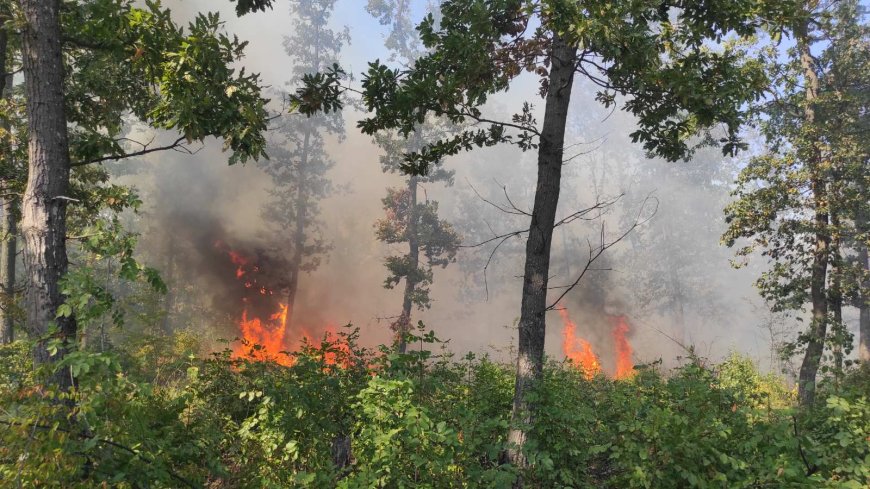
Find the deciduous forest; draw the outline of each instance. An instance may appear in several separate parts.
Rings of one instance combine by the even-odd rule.
[[[870,7],[862,0],[0,0],[0,488],[25,488],[866,488],[870,485]]]

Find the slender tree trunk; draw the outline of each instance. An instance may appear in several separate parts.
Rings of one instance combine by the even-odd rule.
[[[0,220],[0,289],[4,295],[0,312],[0,344],[7,344],[14,341],[14,319],[13,315],[15,290],[17,242],[17,206],[16,197],[0,197],[0,210],[3,214]],[[0,89],[4,100],[10,100],[13,86],[13,75],[7,74],[11,69],[11,55],[8,50],[8,34],[6,29],[0,28],[0,70],[3,74],[0,78]],[[14,168],[15,164],[10,145],[3,144],[0,150],[5,160],[4,165],[8,168]],[[0,124],[7,135],[11,133],[11,124],[8,118],[4,118]],[[3,12],[0,16],[0,23],[5,23],[9,17]]]
[[[66,211],[68,200],[70,165],[64,94],[64,69],[61,50],[60,0],[19,0],[26,22],[22,36],[22,52],[29,136],[29,158],[28,181],[23,200],[21,227],[24,243],[25,264],[28,281],[26,305],[26,329],[37,342],[33,357],[37,364],[59,361],[66,353],[67,345],[74,344],[76,335],[76,320],[72,317],[55,318],[57,310],[64,300],[59,288],[59,281],[67,271],[68,261],[66,249]],[[63,343],[54,355],[50,355],[46,345],[46,334],[51,323],[57,324],[57,336]],[[59,369],[51,380],[63,389],[71,388],[73,381],[68,369]]]
[[[860,244],[859,249],[858,258],[864,277],[862,281],[859,307],[859,333],[858,356],[860,361],[870,364],[870,277],[870,257],[868,257],[868,250],[866,244]]]
[[[862,273],[860,281],[860,288],[858,297],[859,321],[859,332],[858,355],[859,360],[870,365],[870,258],[866,238],[857,242],[858,258],[858,263]],[[870,219],[867,212],[867,202],[860,202],[856,220],[857,231],[864,237],[870,230]],[[867,195],[867,187],[861,186],[861,195]]]
[[[173,314],[174,316],[176,297],[174,279],[175,259],[176,249],[174,236],[170,235],[167,243],[166,258],[166,269],[165,273],[166,277],[167,290],[165,298],[165,309],[164,316],[162,321],[161,328],[164,334],[168,335],[172,335]]]
[[[830,218],[833,231],[831,235],[830,251],[831,263],[829,294],[829,310],[831,314],[832,344],[832,349],[834,360],[834,372],[837,379],[841,378],[843,373],[846,332],[842,317],[843,296],[842,291],[842,274],[841,235],[838,211],[832,206],[830,210]],[[831,193],[831,200],[839,200],[840,194],[832,186]]]
[[[811,272],[811,281],[812,321],[808,344],[800,369],[798,386],[800,405],[812,405],[815,393],[817,373],[821,362],[827,330],[828,314],[828,303],[826,283],[829,255],[830,237],[828,233],[829,207],[826,183],[823,173],[821,152],[817,143],[813,141],[808,151],[808,162],[811,174],[811,187],[815,209],[815,239]],[[804,123],[808,126],[815,124],[815,106],[820,85],[814,66],[814,61],[810,52],[810,48],[807,23],[803,23],[796,31],[796,38],[805,80],[805,98]]]
[[[305,229],[307,209],[306,204],[308,199],[306,181],[306,172],[309,160],[311,128],[306,126],[303,138],[303,146],[298,171],[297,193],[295,205],[296,217],[296,226],[293,236],[293,255],[291,261],[288,287],[286,324],[291,326],[293,317],[300,273],[304,254],[304,249],[306,238]]]
[[[419,266],[419,245],[417,203],[418,177],[412,176],[408,179],[409,203],[409,208],[407,232],[409,245],[408,266],[408,274],[405,279],[405,288],[403,296],[403,306],[401,315],[397,323],[398,345],[398,353],[405,353],[407,347],[406,340],[411,327],[411,312],[413,304],[413,298],[418,284],[417,273]]]
[[[560,189],[560,183],[563,161],[564,135],[575,69],[576,48],[571,47],[558,35],[554,35],[550,51],[552,61],[549,76],[549,88],[546,98],[545,112],[538,153],[538,170],[537,183],[526,249],[521,310],[518,335],[518,353],[512,415],[512,425],[508,435],[508,448],[507,455],[510,462],[523,468],[527,463],[523,450],[528,434],[528,430],[534,419],[535,406],[529,403],[527,396],[542,376],[545,333],[545,320],[550,253]],[[517,485],[523,485],[520,478]]]
[[[0,234],[3,240],[0,244],[0,286],[4,295],[3,307],[0,313],[0,343],[5,344],[11,343],[14,339],[15,287],[16,283],[17,235],[17,203],[14,197],[0,199],[0,206],[3,210],[2,222],[0,220]]]

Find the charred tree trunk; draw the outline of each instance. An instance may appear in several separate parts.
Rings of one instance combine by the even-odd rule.
[[[17,203],[14,196],[0,198],[0,210],[2,214],[0,221],[0,289],[4,295],[0,310],[0,344],[7,344],[14,341],[14,324],[13,313],[15,290],[17,242]],[[0,91],[3,99],[10,100],[13,83],[13,76],[9,73],[11,66],[11,56],[8,50],[8,34],[6,29],[0,27],[0,70],[3,74],[0,78]],[[12,148],[3,143],[2,152],[5,166],[12,168],[16,165],[12,159]],[[11,131],[11,124],[8,118],[4,118],[0,123],[7,136]],[[0,13],[0,23],[5,23],[9,16],[5,13]]]
[[[66,345],[74,344],[76,336],[76,322],[73,316],[56,318],[57,310],[64,300],[59,288],[59,281],[67,271],[68,261],[66,249],[66,221],[70,168],[69,150],[64,95],[64,68],[61,51],[60,0],[21,0],[20,5],[26,22],[22,36],[22,53],[29,135],[29,157],[28,180],[23,199],[21,228],[24,241],[25,264],[28,283],[26,302],[26,329],[37,342],[33,357],[37,364],[59,361],[66,353]],[[62,346],[55,355],[50,355],[46,347],[46,334],[51,323],[56,323]],[[59,369],[51,380],[62,389],[67,389],[74,384],[68,369]]]
[[[545,321],[550,255],[556,212],[559,198],[566,122],[575,70],[576,48],[571,47],[558,35],[554,35],[550,50],[551,68],[538,156],[538,170],[537,183],[526,249],[521,308],[518,336],[518,353],[512,415],[512,426],[509,433],[507,455],[510,462],[520,467],[528,465],[523,450],[527,437],[529,427],[534,420],[535,408],[528,400],[530,391],[540,379],[542,374],[545,336]],[[520,478],[518,485],[523,485]]]
[[[296,219],[296,226],[293,236],[293,255],[291,259],[288,286],[286,324],[291,326],[293,317],[296,297],[298,289],[298,282],[304,256],[304,248],[306,239],[305,228],[307,211],[306,206],[308,198],[306,191],[306,172],[309,160],[311,129],[306,127],[303,138],[303,146],[298,171],[297,193],[295,205]]]
[[[399,353],[405,353],[407,348],[407,335],[410,331],[411,325],[411,312],[413,304],[413,299],[418,283],[417,271],[419,267],[419,246],[417,204],[417,194],[418,180],[416,176],[411,176],[408,181],[409,201],[409,209],[407,230],[409,246],[408,263],[408,272],[406,276],[402,312],[397,324],[398,348]]]
[[[813,404],[816,385],[816,378],[823,354],[828,322],[828,301],[826,287],[829,255],[830,237],[828,233],[829,215],[829,206],[826,183],[823,173],[821,149],[814,140],[810,145],[807,164],[810,168],[811,187],[814,204],[814,221],[815,233],[811,279],[812,322],[806,351],[800,368],[798,387],[800,404],[806,406]],[[807,23],[803,23],[796,31],[796,36],[800,59],[805,79],[805,96],[804,123],[809,126],[816,123],[815,106],[820,85],[810,48]]]

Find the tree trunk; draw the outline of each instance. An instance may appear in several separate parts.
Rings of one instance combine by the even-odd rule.
[[[817,373],[821,362],[827,330],[828,301],[826,292],[826,282],[829,254],[830,237],[828,233],[829,211],[826,183],[823,173],[821,150],[814,140],[810,145],[808,158],[815,215],[815,240],[811,276],[812,324],[806,351],[800,369],[798,386],[800,403],[805,406],[812,405],[815,393]],[[807,23],[803,23],[796,30],[796,38],[805,80],[805,96],[804,123],[809,126],[815,124],[815,106],[820,85],[814,66],[814,61],[810,52],[810,48]]]
[[[857,242],[858,258],[858,264],[862,273],[858,298],[859,324],[858,359],[870,365],[870,258],[866,238]],[[870,223],[868,218],[866,202],[860,202],[856,217],[856,227],[859,234],[865,237],[870,231]],[[861,186],[861,195],[867,195],[867,187]]]
[[[530,391],[541,378],[543,365],[545,330],[545,320],[550,253],[560,189],[560,183],[563,161],[564,135],[575,69],[576,48],[571,47],[558,35],[554,35],[550,51],[552,61],[538,156],[538,170],[537,183],[526,249],[521,308],[518,336],[518,353],[512,415],[512,424],[508,437],[508,448],[507,455],[510,462],[520,467],[528,465],[523,450],[531,423],[533,423],[535,407],[527,401]],[[518,484],[523,485],[520,478]]]
[[[17,204],[15,196],[0,198],[0,210],[3,214],[0,220],[0,289],[4,295],[0,312],[0,344],[7,344],[14,341],[14,325],[13,314],[15,290],[17,239]],[[6,29],[0,28],[0,70],[3,74],[0,78],[0,88],[3,100],[10,100],[13,86],[13,75],[7,74],[11,69],[11,56],[8,50],[8,34]],[[8,160],[3,163],[7,168],[14,168],[15,164],[11,159],[12,154],[10,145],[3,144],[2,151],[3,158]],[[11,134],[11,124],[8,118],[3,118],[2,123],[2,128],[7,134]],[[5,23],[8,17],[4,12],[0,17],[0,23]]]
[[[829,310],[831,314],[832,345],[832,351],[834,359],[834,373],[838,381],[843,375],[845,343],[847,335],[842,316],[843,295],[842,290],[842,266],[840,221],[838,211],[832,206],[829,212],[832,227],[830,256],[831,264],[829,292]],[[841,194],[832,185],[831,194],[831,201],[839,201]]]
[[[293,255],[291,261],[288,285],[287,306],[286,324],[291,325],[294,312],[295,302],[298,289],[298,282],[304,256],[304,249],[306,238],[305,232],[306,206],[308,197],[306,191],[306,172],[308,164],[310,148],[311,128],[306,126],[303,138],[302,152],[298,169],[297,193],[295,206],[296,216],[296,227],[293,237]]]
[[[65,354],[67,346],[75,343],[76,322],[73,316],[56,318],[57,310],[64,300],[59,288],[59,281],[67,271],[68,262],[66,248],[66,211],[68,200],[70,161],[64,95],[64,69],[61,50],[61,28],[59,20],[60,0],[19,0],[26,22],[22,36],[22,52],[29,136],[29,159],[28,180],[23,199],[21,227],[24,243],[25,264],[28,283],[26,302],[26,330],[37,342],[33,357],[37,364],[59,361]],[[52,322],[57,326],[57,337],[63,344],[52,356],[46,347],[46,335]],[[74,384],[68,369],[59,369],[51,380],[63,390]]]
[[[165,282],[167,285],[167,290],[165,298],[165,310],[163,319],[161,323],[161,329],[165,335],[171,335],[173,332],[173,317],[175,309],[176,296],[175,291],[175,259],[176,251],[174,235],[169,235],[167,240],[166,261]]]
[[[399,353],[405,353],[407,348],[407,336],[411,328],[411,312],[413,304],[412,299],[415,293],[418,282],[417,277],[417,271],[419,267],[419,244],[417,208],[417,194],[418,180],[417,176],[411,176],[408,181],[409,199],[409,208],[407,232],[409,245],[408,266],[408,273],[405,279],[405,288],[403,296],[403,306],[401,315],[397,323],[398,347]]]
[[[870,257],[868,257],[868,250],[866,244],[859,245],[859,262],[863,272],[864,277],[859,298],[859,333],[858,356],[860,361],[870,364],[870,278],[866,278],[870,275]]]

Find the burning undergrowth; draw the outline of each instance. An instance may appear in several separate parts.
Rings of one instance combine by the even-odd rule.
[[[293,353],[302,349],[305,345],[324,340],[347,353],[347,347],[342,341],[333,325],[313,329],[310,325],[290,324],[288,318],[292,316],[286,298],[288,283],[284,276],[273,270],[287,270],[286,265],[261,249],[248,253],[232,248],[225,241],[217,240],[213,246],[224,258],[223,275],[232,277],[235,281],[236,313],[239,338],[233,346],[233,357],[262,361],[274,361],[282,365],[289,366],[296,362]],[[323,360],[328,364],[335,364],[335,355],[328,354]]]
[[[604,342],[597,348],[579,332],[577,324],[571,320],[567,309],[562,308],[559,312],[563,323],[562,338],[562,351],[565,357],[574,365],[583,371],[585,376],[590,379],[604,371],[600,358],[596,351],[612,352],[613,364],[607,371],[612,373],[613,377],[617,379],[626,379],[634,374],[633,349],[629,341],[630,327],[627,316],[607,316],[607,322],[610,327],[610,335],[613,342]]]

